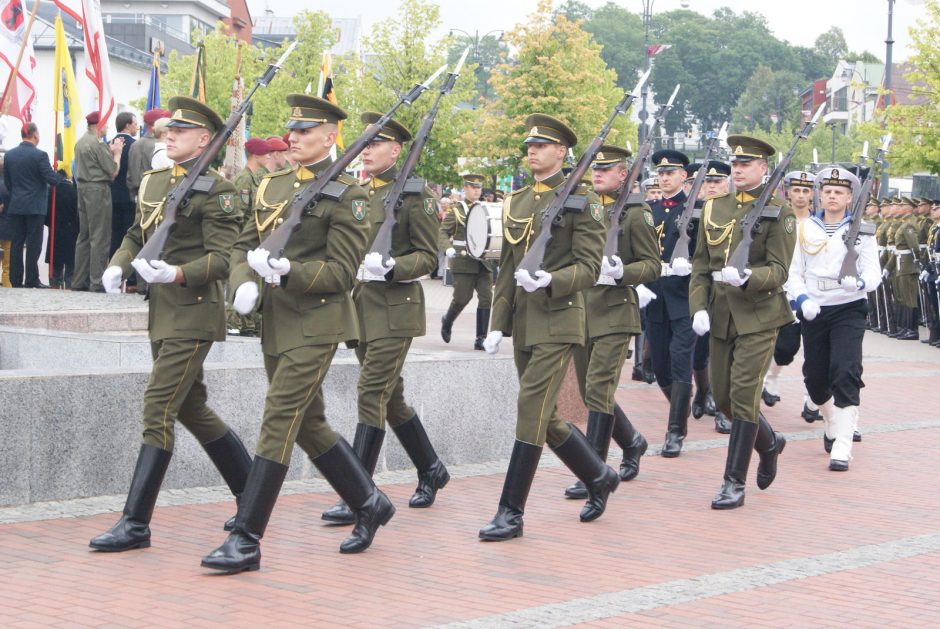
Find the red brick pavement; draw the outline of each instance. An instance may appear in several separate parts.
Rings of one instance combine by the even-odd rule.
[[[477,531],[494,513],[502,481],[502,474],[455,478],[430,510],[407,509],[412,484],[383,487],[400,509],[369,551],[358,556],[339,555],[337,547],[349,529],[321,526],[319,513],[334,502],[334,495],[317,493],[281,497],[263,544],[262,571],[228,577],[213,575],[199,567],[199,558],[224,540],[221,524],[233,512],[230,502],[158,508],[153,519],[153,548],[111,555],[88,552],[87,540],[113,523],[115,514],[0,525],[0,625],[7,627],[142,626],[180,627],[269,625],[422,626],[477,618],[555,603],[939,532],[940,495],[935,491],[940,475],[931,444],[940,439],[940,428],[867,433],[848,474],[829,473],[820,438],[790,441],[782,458],[779,479],[763,493],[753,485],[754,461],[744,509],[727,512],[711,511],[708,501],[719,486],[725,452],[722,447],[686,452],[678,459],[644,458],[639,479],[620,487],[603,518],[589,525],[578,522],[579,503],[560,498],[571,476],[560,466],[540,470],[528,502],[525,538],[499,544],[477,542]],[[940,623],[934,596],[940,587],[940,553],[928,553],[877,565],[728,594],[588,623],[592,626],[781,626],[785,625],[928,626]],[[935,363],[868,361],[861,426],[935,420],[940,394],[935,386]],[[653,445],[660,445],[665,422],[664,400],[655,386],[627,387],[617,397]],[[798,368],[784,372],[783,401],[765,413],[778,430],[803,433],[817,429],[801,420]],[[689,442],[718,438],[707,419],[690,422]]]

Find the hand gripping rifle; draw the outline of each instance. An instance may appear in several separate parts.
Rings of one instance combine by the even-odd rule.
[[[727,264],[737,269],[741,277],[745,277],[745,271],[748,267],[750,248],[753,241],[753,231],[766,207],[772,199],[776,190],[783,178],[800,142],[808,137],[816,125],[826,106],[824,102],[819,108],[811,120],[806,122],[786,154],[780,161],[766,183],[760,196],[740,223],[742,239],[732,253]]]
[[[587,201],[586,197],[573,194],[601,146],[604,142],[617,116],[625,113],[648,78],[651,71],[647,71],[639,80],[636,86],[630,92],[626,92],[602,128],[582,155],[574,168],[568,176],[562,188],[557,194],[543,214],[540,231],[519,264],[518,269],[525,269],[532,275],[542,267],[547,246],[552,237],[551,230],[554,221],[566,210],[583,211]]]
[[[444,65],[436,71],[424,83],[418,83],[376,122],[368,126],[364,131],[342,154],[308,185],[294,195],[289,215],[258,247],[269,251],[269,258],[281,258],[291,236],[300,226],[302,214],[306,208],[315,206],[323,197],[338,201],[349,187],[335,180],[346,168],[376,137],[402,104],[411,105],[447,67]]]
[[[840,272],[840,280],[848,276],[858,277],[857,265],[858,255],[854,245],[862,228],[864,211],[868,203],[875,178],[874,171],[875,166],[883,168],[885,157],[892,139],[890,132],[884,139],[882,146],[877,151],[873,161],[872,170],[861,186],[859,194],[853,206],[849,226],[843,234],[843,239],[847,251]]]
[[[639,146],[629,173],[611,211],[610,226],[608,232],[603,254],[609,258],[617,254],[621,220],[624,209],[628,203],[635,203],[643,200],[632,194],[633,187],[640,178],[647,159],[652,150],[653,130],[664,122],[665,117],[672,108],[680,87],[678,83],[666,104],[662,106],[648,129],[645,142]],[[641,80],[645,80],[645,75]]]
[[[144,245],[136,257],[146,261],[161,259],[168,236],[174,229],[178,210],[185,209],[194,193],[198,192],[209,193],[214,185],[214,179],[204,176],[216,156],[226,145],[229,138],[250,106],[252,97],[260,87],[266,87],[274,77],[297,45],[295,40],[277,61],[269,65],[267,69],[244,99],[236,110],[232,112],[222,129],[214,136],[206,148],[196,160],[183,179],[167,196],[164,202],[162,221],[148,241]]]
[[[453,88],[470,50],[467,46],[454,69],[447,76],[434,103],[422,122],[397,177],[383,201],[385,219],[380,227],[372,244],[371,251],[381,253],[383,263],[387,263],[390,257],[393,230],[397,222],[396,212],[401,205],[406,194],[422,194],[426,182],[420,178],[411,178],[427,142],[442,100]]]
[[[690,237],[688,231],[688,227],[693,215],[697,198],[703,184],[708,168],[708,163],[712,155],[717,151],[720,141],[727,129],[727,121],[721,127],[717,135],[710,139],[703,157],[701,166],[695,176],[682,213],[677,221],[678,232],[679,236],[671,254],[670,264],[678,258],[689,259],[690,243]]]

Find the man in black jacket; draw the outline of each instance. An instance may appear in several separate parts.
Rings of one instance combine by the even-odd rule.
[[[111,241],[109,255],[113,254],[120,246],[125,234],[133,222],[136,209],[135,200],[130,191],[128,179],[129,159],[129,152],[136,139],[139,127],[136,117],[132,112],[122,112],[116,115],[115,124],[118,137],[122,138],[124,142],[120,159],[120,166],[117,174],[111,183],[112,215]]]
[[[49,185],[56,185],[65,178],[53,172],[47,153],[38,149],[39,135],[37,125],[31,122],[25,124],[21,132],[22,143],[6,153],[4,161],[4,182],[10,194],[10,200],[7,208],[8,218],[12,233],[11,262],[10,261],[12,287],[49,288],[39,280],[38,263],[42,247],[43,226],[47,210]],[[25,269],[23,255],[24,245],[26,250]]]

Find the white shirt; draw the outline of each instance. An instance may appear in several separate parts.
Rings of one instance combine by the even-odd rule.
[[[162,142],[156,142],[154,146],[154,151],[152,157],[152,168],[157,169],[172,167],[175,163],[167,157],[166,148],[166,144]]]
[[[881,267],[874,237],[869,235],[859,235],[854,246],[858,256],[856,277],[864,282],[863,290],[846,290],[839,285],[843,260],[847,252],[843,237],[851,222],[845,218],[832,236],[828,236],[823,222],[816,216],[799,222],[798,236],[785,287],[788,294],[798,299],[804,295],[822,306],[840,305],[866,297],[866,293],[877,289],[881,281]]]

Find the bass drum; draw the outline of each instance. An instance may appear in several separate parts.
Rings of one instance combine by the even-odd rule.
[[[478,260],[499,260],[503,241],[502,220],[503,203],[477,203],[469,210],[466,220],[467,254]]]

